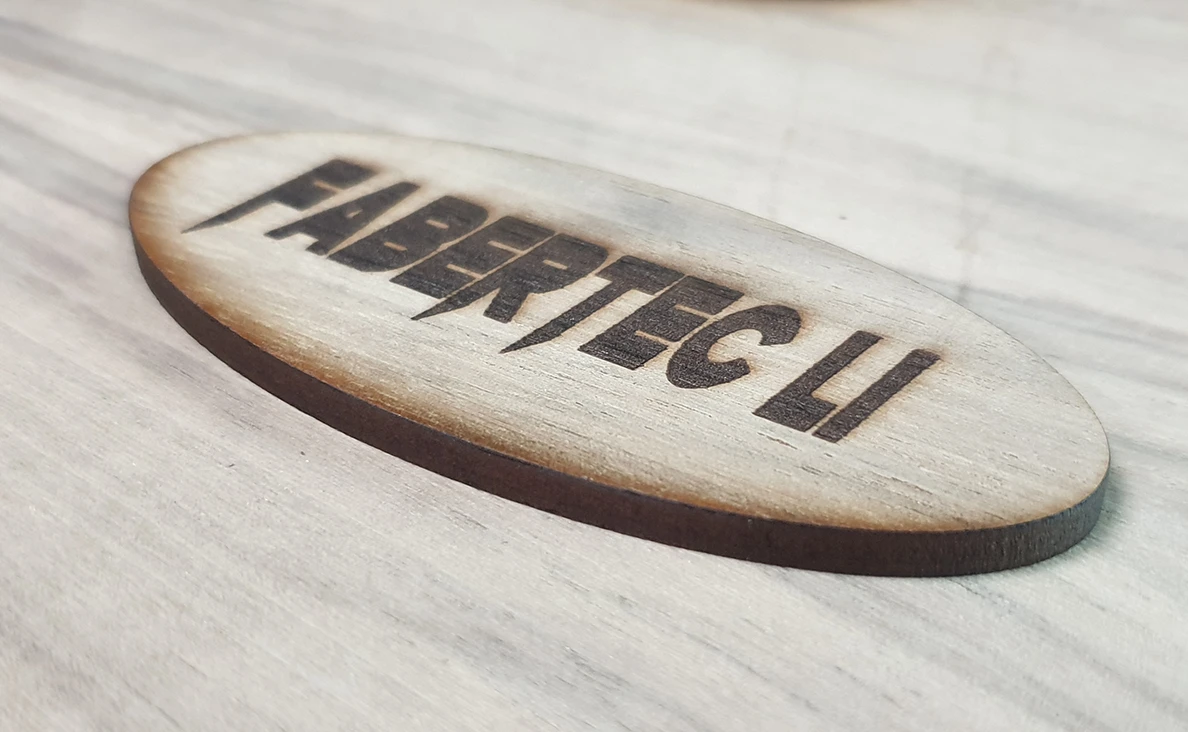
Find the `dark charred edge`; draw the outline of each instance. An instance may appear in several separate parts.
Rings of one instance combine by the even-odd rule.
[[[141,273],[158,301],[192,337],[231,367],[267,391],[339,431],[404,460],[498,496],[580,522],[677,547],[773,565],[839,573],[890,576],[947,576],[997,571],[1031,564],[1064,552],[1086,536],[1098,520],[1104,495],[1104,481],[1081,503],[1048,517],[1004,527],[966,531],[904,532],[829,527],[745,516],[661,499],[583,479],[507,456],[412,421],[337,389],[261,350],[191,302],[153,263],[138,241],[134,242]]]

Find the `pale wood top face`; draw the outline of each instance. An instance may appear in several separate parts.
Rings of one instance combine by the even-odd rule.
[[[1080,504],[1098,488],[1109,461],[1104,432],[1087,404],[1061,376],[1017,341],[958,305],[896,273],[803,234],[703,200],[587,169],[476,147],[390,136],[292,134],[232,139],[188,149],[158,164],[137,184],[130,209],[134,234],[153,265],[192,302],[262,350],[332,386],[417,423],[514,458],[605,485],[725,512],[829,527],[921,532],[1005,527],[1055,514]],[[684,338],[632,337],[612,327],[664,295],[627,291],[549,340],[502,352],[615,282],[597,274],[623,256],[651,263],[652,291],[683,275],[709,283],[643,325],[662,331],[689,315],[700,329],[763,305],[772,343],[762,346],[756,329],[725,334],[707,354],[712,363],[745,359],[749,374],[695,389],[689,380],[727,378],[690,350],[691,372],[669,367]],[[470,264],[427,269],[427,257],[366,245],[369,236],[449,195],[468,204],[436,209],[429,226],[444,231],[438,253],[508,216],[519,220],[496,245],[473,243]],[[492,294],[461,307],[458,294],[482,279],[483,266],[528,269],[534,247],[550,247],[571,267],[555,281],[518,303],[506,322],[486,315]],[[767,419],[755,412],[840,348],[851,362],[813,391],[815,398],[838,406],[815,420],[804,414],[805,395],[770,405]],[[355,200],[373,220],[343,243],[325,242],[290,225]],[[212,218],[336,159],[311,185],[293,184],[289,194],[313,196],[300,205],[271,200],[211,222]],[[858,406],[838,417],[879,381],[899,387],[864,419]],[[661,352],[640,365],[626,364],[650,343]],[[453,295],[429,295],[407,285],[427,289],[463,284]],[[553,233],[589,243],[559,246]],[[431,237],[423,222],[406,236]]]

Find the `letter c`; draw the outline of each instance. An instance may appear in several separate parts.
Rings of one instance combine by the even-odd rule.
[[[670,383],[683,388],[706,388],[734,381],[750,372],[750,366],[744,358],[738,358],[724,362],[716,362],[709,359],[709,351],[721,339],[737,331],[756,330],[761,334],[760,346],[785,344],[793,340],[799,330],[801,322],[797,310],[781,305],[763,305],[733,313],[702,328],[686,341],[669,359],[667,374]]]

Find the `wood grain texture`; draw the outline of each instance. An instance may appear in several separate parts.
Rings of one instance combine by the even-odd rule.
[[[0,729],[440,729],[789,729],[1182,730],[1188,718],[1188,530],[1188,381],[1186,198],[1188,194],[1188,8],[1174,0],[715,2],[686,0],[185,2],[181,0],[41,1],[0,3],[0,354]],[[357,443],[259,390],[197,345],[157,305],[137,274],[124,208],[137,174],[176,148],[231,133],[302,128],[386,130],[484,144],[584,164],[707,198],[787,224],[919,279],[1011,333],[1054,365],[1092,403],[1110,438],[1113,461],[1100,525],[1083,544],[1040,566],[944,581],[849,577],[767,567],[674,549],[584,526],[477,492]]]
[[[487,491],[578,520],[678,546],[787,566],[857,573],[928,576],[1000,570],[1045,559],[1081,540],[1098,517],[1109,452],[1101,426],[1079,394],[1032,351],[969,311],[910,280],[830,245],[720,205],[591,169],[482,147],[402,136],[289,133],[214,140],[179,152],[152,166],[132,189],[129,219],[141,269],[158,300],[198,341],[257,384],[328,424],[408,461]]]

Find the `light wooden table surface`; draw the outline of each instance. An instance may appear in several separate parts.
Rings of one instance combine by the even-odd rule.
[[[1188,9],[1181,0],[499,0],[0,0],[0,730],[816,730],[1182,730],[1188,727]],[[1094,405],[1112,441],[1113,467],[1100,527],[1074,551],[1030,568],[940,581],[853,577],[767,567],[660,546],[547,515],[420,470],[341,435],[256,388],[193,342],[154,301],[136,270],[124,207],[139,172],[178,147],[227,134],[276,129],[386,130],[486,144],[607,169],[756,212],[874,259],[950,295],[1046,356]]]

